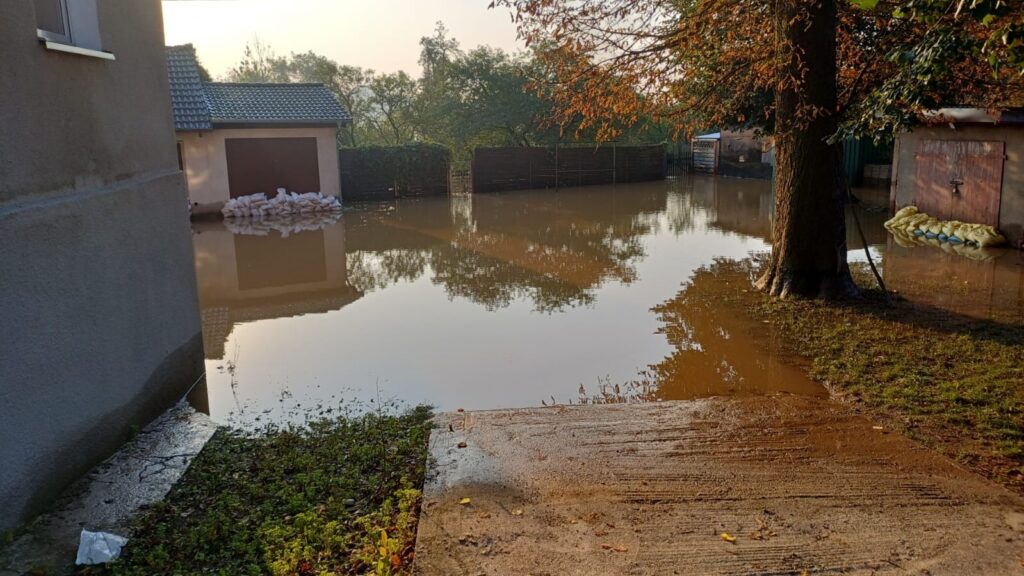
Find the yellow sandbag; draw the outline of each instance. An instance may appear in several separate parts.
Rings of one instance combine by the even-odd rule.
[[[918,228],[920,224],[929,220],[931,218],[927,214],[917,213],[903,220],[901,227],[912,230]]]
[[[905,221],[910,217],[918,213],[917,206],[907,206],[897,211],[892,218],[885,222],[884,226],[888,228],[897,227],[901,227],[905,225]]]
[[[942,221],[921,212],[915,206],[908,206],[899,210],[885,225],[900,243],[925,243],[920,240],[921,235],[930,234],[934,237],[941,235],[948,237],[955,237],[968,244],[978,247],[996,246],[1006,242],[1005,237],[1001,234],[994,227],[982,224],[965,223],[957,221]]]
[[[943,226],[943,222],[939,220],[935,219],[931,219],[926,226],[922,226],[922,228],[925,232],[930,233],[937,235],[942,232]]]

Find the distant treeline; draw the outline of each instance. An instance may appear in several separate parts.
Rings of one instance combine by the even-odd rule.
[[[540,64],[532,52],[512,54],[485,45],[464,52],[456,40],[450,38],[443,24],[438,23],[435,34],[421,39],[421,76],[417,79],[404,72],[386,74],[339,63],[313,52],[278,57],[270,47],[257,40],[247,45],[241,62],[227,74],[226,80],[241,82],[319,82],[329,87],[353,117],[353,123],[339,135],[339,147],[398,146],[415,143],[434,143],[450,148],[456,163],[467,164],[474,148],[500,146],[533,147],[577,140],[594,142],[596,134],[586,127],[576,124],[557,126],[547,121],[553,117],[551,104],[537,95],[536,80],[542,76]],[[672,137],[670,128],[642,121],[624,131],[617,141],[624,144],[647,144],[664,142]]]

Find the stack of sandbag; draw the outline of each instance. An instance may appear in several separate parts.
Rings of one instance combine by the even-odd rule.
[[[341,213],[336,211],[311,214],[293,214],[269,218],[233,218],[225,220],[225,227],[234,234],[261,236],[267,236],[272,231],[278,231],[283,239],[294,233],[321,230],[337,223],[341,217]]]
[[[885,223],[885,227],[895,235],[901,234],[932,239],[956,245],[961,244],[977,247],[997,246],[1006,242],[1006,238],[990,225],[964,223],[959,221],[942,221],[921,212],[914,206],[908,206],[899,210],[894,217]]]
[[[304,215],[322,213],[340,212],[342,208],[340,203],[336,197],[323,195],[317,192],[301,194],[293,192],[289,193],[283,188],[278,188],[276,197],[269,199],[262,193],[244,196],[229,200],[221,210],[225,218],[247,218],[260,219],[268,217],[278,217],[292,215]]]
[[[986,261],[996,258],[999,254],[992,249],[979,247],[964,243],[957,244],[946,241],[941,241],[936,238],[928,238],[923,235],[915,235],[900,229],[890,229],[895,243],[900,246],[906,247],[929,246],[940,249],[948,253],[976,260]]]

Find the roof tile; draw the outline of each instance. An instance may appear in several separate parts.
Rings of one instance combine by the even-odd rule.
[[[332,93],[323,84],[272,84],[203,82],[200,76],[194,47],[190,45],[166,47],[172,105],[176,131],[212,130],[216,124],[298,124],[327,125],[351,122],[351,117],[338,102]]]
[[[171,98],[176,130],[212,130],[210,111],[204,92],[193,45],[172,46],[166,49]]]
[[[325,123],[336,124],[350,121],[351,117],[341,106],[330,91],[323,84],[257,84],[205,83],[203,87],[210,107],[213,123]]]

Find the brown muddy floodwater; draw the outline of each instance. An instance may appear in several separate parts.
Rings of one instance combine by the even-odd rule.
[[[772,195],[769,183],[750,180],[690,177],[647,184],[402,200],[381,204],[351,204],[334,220],[275,224],[195,223],[194,243],[207,363],[206,408],[217,421],[251,421],[259,417],[276,419],[302,407],[341,400],[425,402],[443,410],[534,406],[601,396],[649,399],[686,399],[722,395],[778,393],[825,395],[824,390],[780,354],[770,332],[738,316],[710,308],[684,292],[695,272],[721,258],[742,259],[769,248]],[[931,247],[905,248],[893,245],[882,229],[884,209],[862,214],[868,240],[892,286],[908,296],[969,315],[1024,317],[1024,277],[1018,253],[999,250],[985,260],[972,260]],[[862,244],[851,235],[851,260],[863,260]],[[884,206],[887,194],[882,190],[866,197]]]

